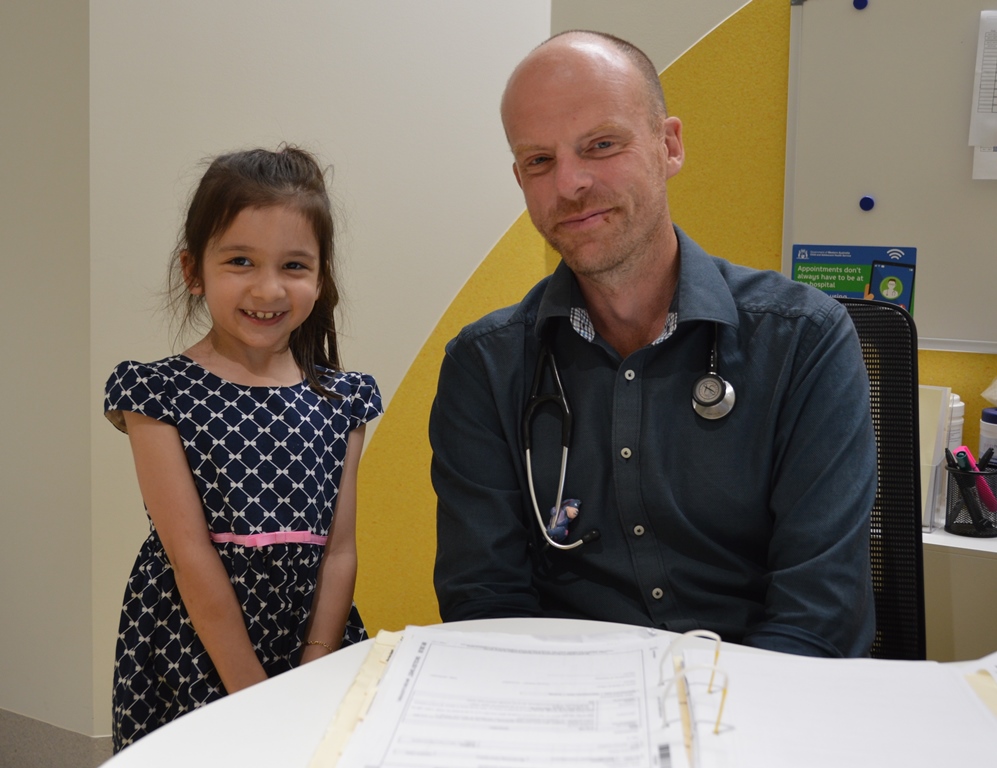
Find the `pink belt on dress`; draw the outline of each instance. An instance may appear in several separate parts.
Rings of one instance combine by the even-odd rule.
[[[317,535],[307,531],[279,531],[270,533],[260,533],[248,535],[240,535],[232,533],[210,533],[211,540],[216,543],[232,543],[249,547],[261,547],[279,544],[306,544],[325,545],[328,536]]]

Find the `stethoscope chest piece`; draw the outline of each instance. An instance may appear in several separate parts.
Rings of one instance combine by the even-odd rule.
[[[693,399],[692,404],[696,413],[702,417],[711,420],[719,419],[728,415],[735,405],[735,393],[732,385],[718,374],[718,346],[719,326],[715,322],[713,326],[712,343],[707,368],[707,372],[696,381],[693,387]]]
[[[725,416],[733,409],[736,399],[733,386],[715,373],[707,373],[695,382],[693,390],[693,407],[697,414],[707,419],[715,420]]]

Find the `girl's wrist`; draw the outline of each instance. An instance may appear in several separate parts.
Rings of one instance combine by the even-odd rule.
[[[320,641],[313,640],[305,642],[306,647],[311,646],[319,646],[325,649],[331,653],[336,650],[333,646],[327,643]]]

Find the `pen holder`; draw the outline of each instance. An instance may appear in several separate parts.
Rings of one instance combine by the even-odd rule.
[[[967,471],[947,467],[948,474],[947,500],[944,530],[954,534],[980,538],[997,537],[997,469],[989,469],[985,471]]]

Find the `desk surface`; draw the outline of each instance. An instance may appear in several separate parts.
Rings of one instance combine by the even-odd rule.
[[[105,763],[108,768],[174,768],[178,765],[199,766],[236,765],[242,768],[306,768],[328,728],[372,644],[368,641],[348,648],[199,709],[153,732]],[[586,621],[547,619],[499,619],[449,623],[445,628],[466,631],[506,632],[549,636],[599,634],[634,629],[623,625]],[[777,655],[742,646],[724,645],[732,651],[768,655]]]

